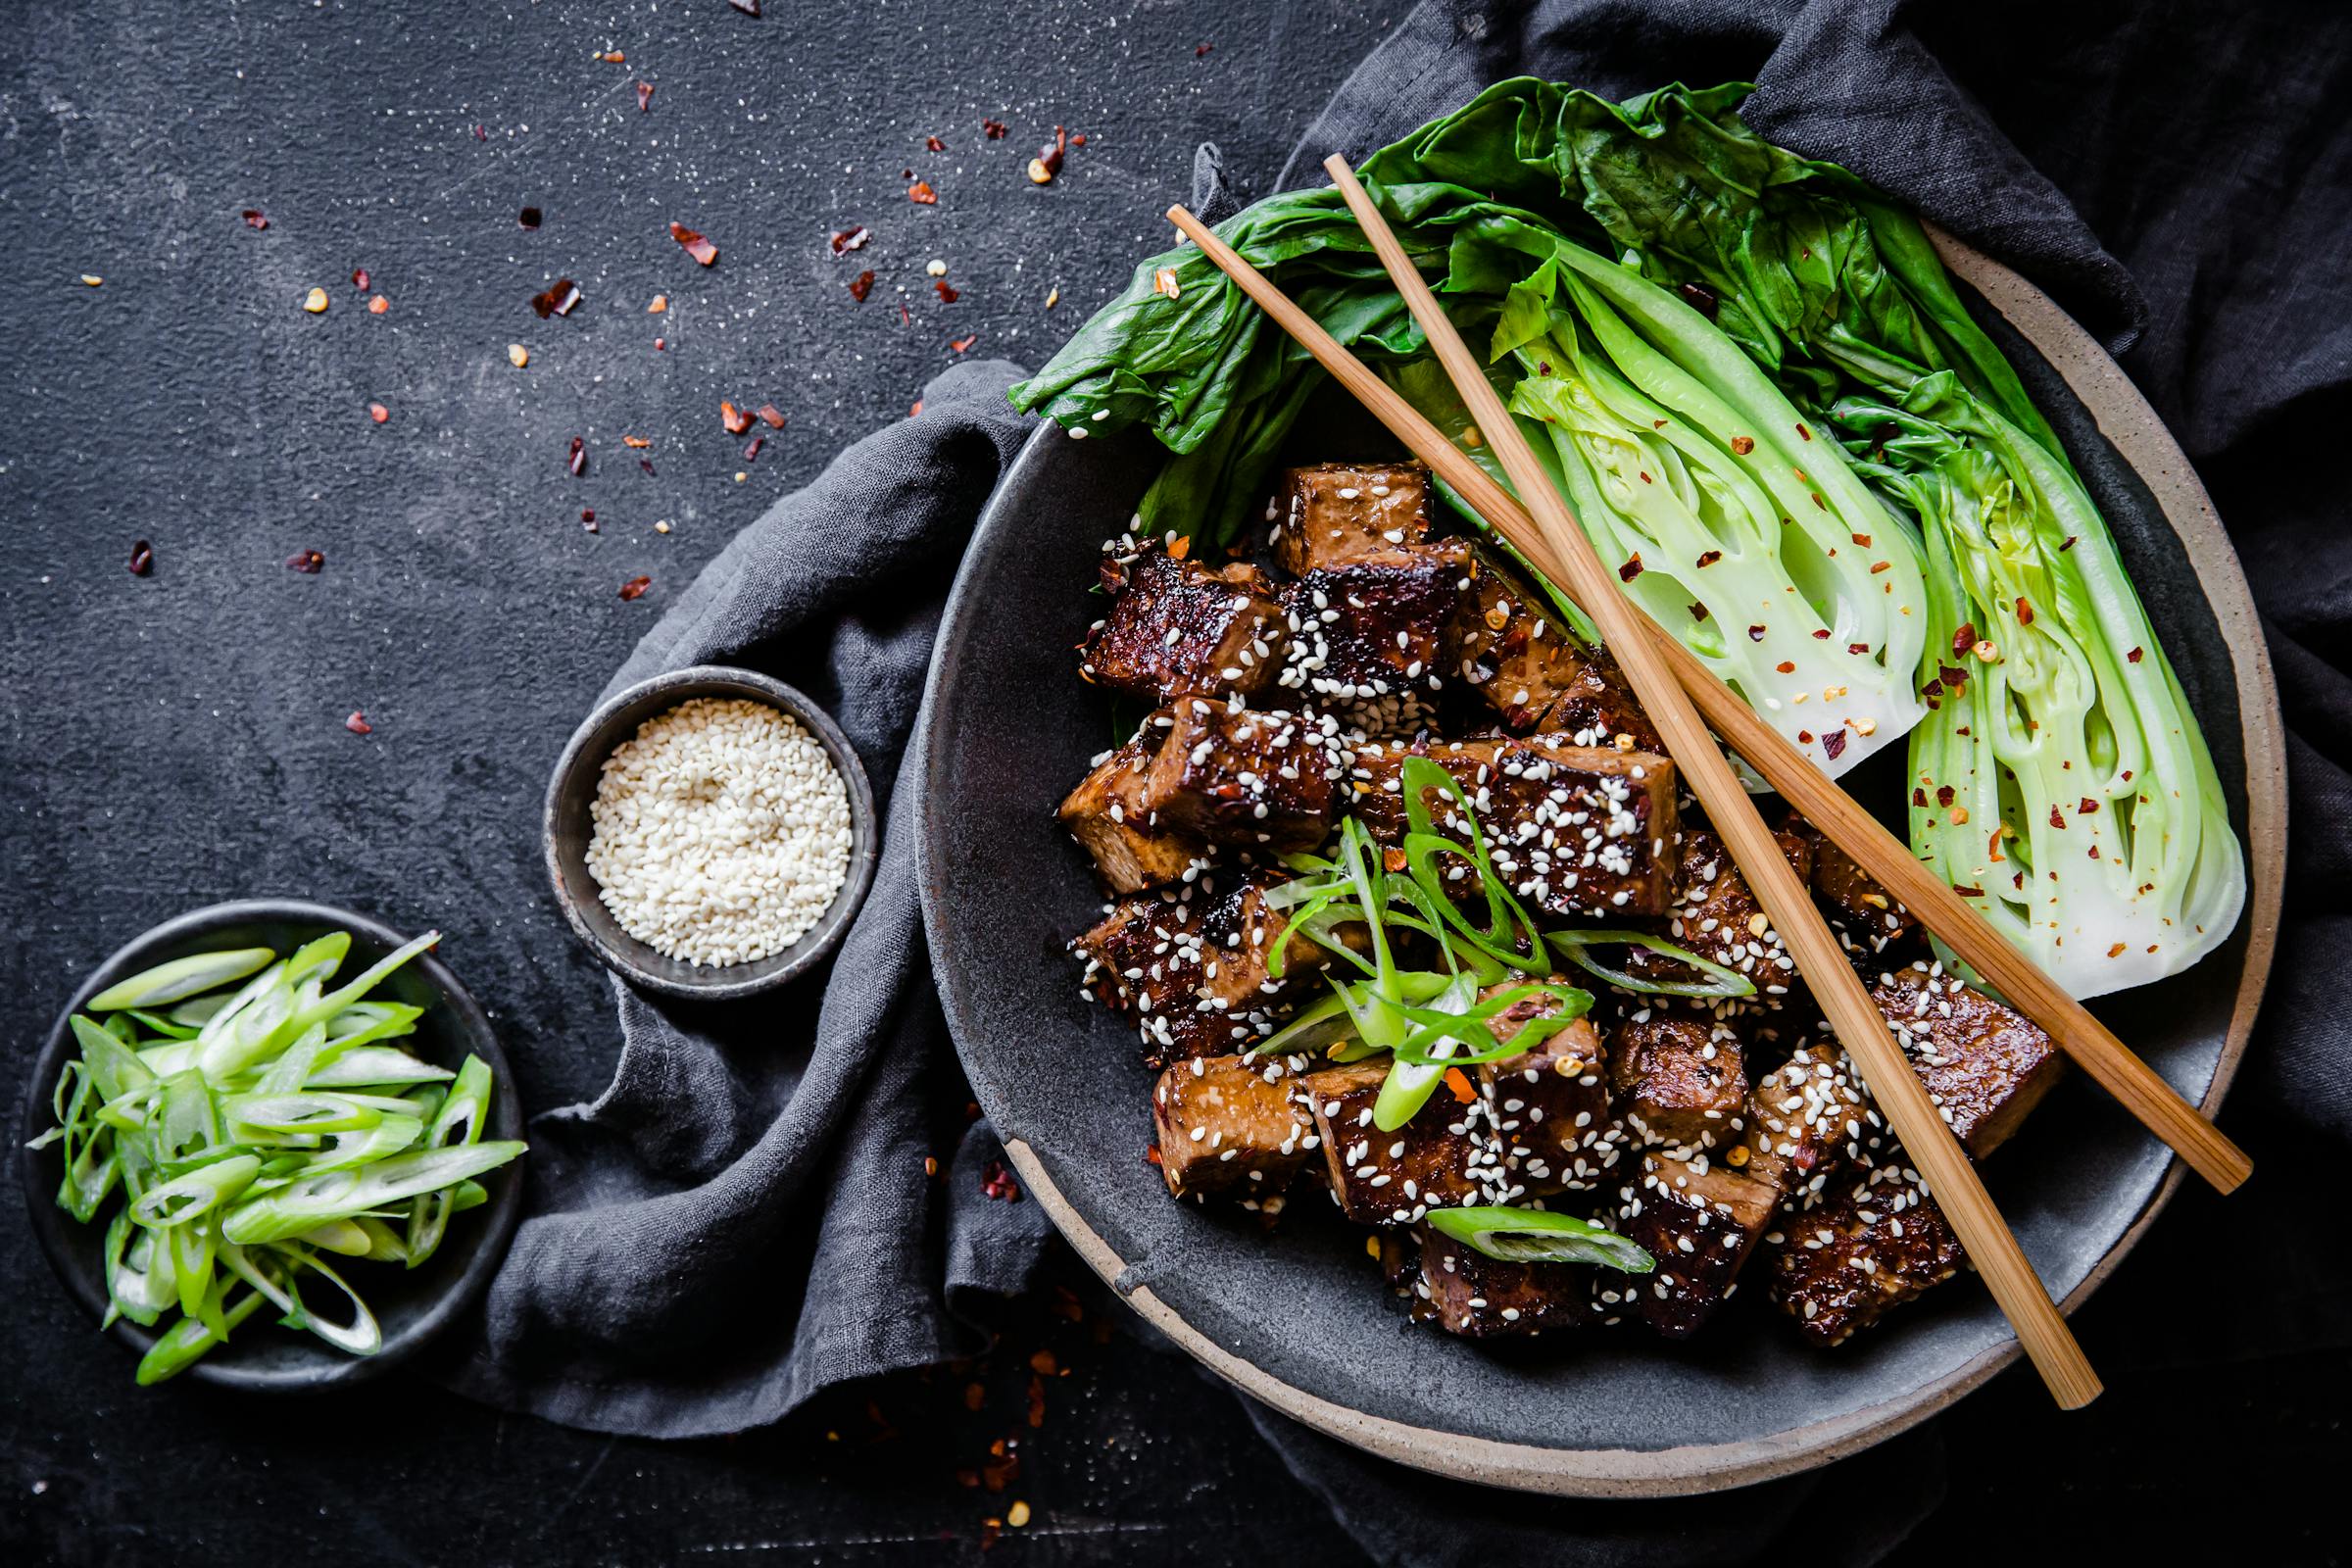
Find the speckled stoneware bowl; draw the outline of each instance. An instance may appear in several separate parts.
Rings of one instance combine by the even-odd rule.
[[[423,1268],[334,1260],[381,1324],[384,1348],[372,1357],[354,1356],[258,1314],[180,1378],[262,1393],[307,1393],[341,1387],[379,1375],[415,1355],[480,1298],[503,1258],[520,1216],[525,1155],[481,1177],[490,1202],[452,1218],[443,1245]],[[58,1015],[26,1085],[20,1120],[21,1146],[53,1125],[51,1092],[68,1057],[78,1054],[68,1019],[90,996],[148,967],[201,952],[264,945],[283,954],[335,929],[347,930],[354,940],[341,973],[355,975],[413,937],[354,911],[300,901],[263,900],[219,905],[185,913],[137,937],[90,974]],[[490,1066],[493,1082],[486,1139],[522,1138],[523,1113],[508,1062],[483,1011],[435,953],[416,956],[385,980],[374,996],[422,1007],[416,1034],[398,1043],[416,1056],[454,1071],[472,1054]],[[79,1223],[53,1201],[63,1175],[60,1150],[19,1151],[20,1178],[33,1231],[62,1282],[97,1320],[108,1305],[103,1257],[104,1222]],[[142,1355],[155,1336],[127,1321],[118,1321],[111,1333]]]
[[[641,987],[667,995],[701,1001],[723,1001],[756,995],[781,986],[814,966],[838,946],[870,887],[880,844],[872,790],[856,752],[831,716],[796,688],[755,670],[706,664],[657,675],[609,698],[579,726],[554,768],[544,808],[544,847],[548,870],[561,907],[575,933],[606,965]],[[585,858],[594,828],[590,814],[606,760],[646,721],[694,698],[749,699],[789,714],[821,743],[846,785],[852,821],[850,857],[844,885],[817,923],[787,949],[755,961],[721,966],[697,965],[666,956],[624,930],[605,904]]]
[[[1077,442],[1050,429],[1035,437],[1000,489],[963,565],[932,671],[922,777],[922,893],[940,989],[963,1062],[1025,1185],[1081,1253],[1135,1308],[1204,1363],[1257,1398],[1307,1424],[1403,1463],[1487,1484],[1580,1495],[1662,1495],[1733,1487],[1810,1467],[1894,1435],[1978,1386],[2018,1354],[2003,1318],[1973,1280],[1941,1289],[1836,1352],[1813,1351],[1760,1299],[1735,1306],[1687,1347],[1629,1330],[1487,1348],[1413,1327],[1328,1203],[1295,1203],[1272,1235],[1249,1215],[1175,1203],[1147,1162],[1149,1077],[1127,1024],[1082,1000],[1064,943],[1096,918],[1102,897],[1052,811],[1109,737],[1103,698],[1077,679],[1071,651],[1100,608],[1087,594],[1102,538],[1119,531],[1157,462],[1147,437]],[[2285,833],[2282,743],[2270,668],[2240,569],[2195,476],[2158,420],[2097,345],[2034,288],[1965,247],[1938,242],[2055,425],[2105,513],[2208,735],[2250,860],[2251,895],[2236,936],[2188,975],[2099,1002],[2099,1013],[2191,1098],[2215,1104],[2237,1062],[2266,978],[2278,913]],[[2152,1219],[2180,1178],[2168,1152],[2077,1076],[1986,1168],[1991,1190],[2043,1279],[2070,1308],[2084,1299]],[[1360,429],[1298,442],[1300,461],[1384,450]]]

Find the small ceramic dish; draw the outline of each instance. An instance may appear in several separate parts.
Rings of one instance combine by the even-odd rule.
[[[558,901],[576,934],[604,963],[638,987],[676,997],[711,1001],[749,997],[780,986],[813,966],[839,944],[870,887],[879,851],[879,832],[870,786],[855,750],[829,715],[794,687],[749,669],[705,665],[667,672],[624,690],[602,704],[576,730],[553,771],[545,806],[545,855]],[[593,828],[591,813],[605,761],[649,719],[694,698],[741,698],[764,704],[793,717],[822,744],[847,786],[852,819],[850,861],[845,884],[816,925],[787,949],[755,961],[725,966],[703,966],[668,956],[625,931],[604,902],[586,858]]]
[[[425,1266],[413,1270],[386,1263],[357,1263],[346,1272],[382,1328],[382,1348],[373,1356],[353,1356],[310,1335],[285,1330],[258,1316],[181,1374],[191,1380],[266,1393],[305,1393],[345,1386],[379,1375],[415,1355],[478,1300],[501,1263],[521,1214],[521,1159],[480,1177],[489,1202],[453,1219],[441,1248]],[[52,1125],[51,1093],[66,1059],[77,1053],[68,1019],[101,990],[143,969],[196,953],[259,945],[283,953],[339,928],[353,937],[343,973],[356,974],[405,942],[405,935],[360,913],[302,901],[266,900],[223,904],[186,913],[145,932],[89,974],[51,1028],[26,1087],[20,1121],[20,1147]],[[373,996],[425,1008],[403,1050],[453,1071],[470,1054],[480,1056],[493,1073],[487,1139],[522,1137],[522,1115],[512,1072],[484,1012],[437,956],[425,953],[387,977]],[[19,1148],[20,1176],[34,1235],[69,1292],[98,1319],[109,1305],[104,1267],[105,1223],[78,1223],[54,1200],[63,1177],[61,1152]],[[141,1354],[155,1342],[153,1333],[121,1319],[110,1332]]]

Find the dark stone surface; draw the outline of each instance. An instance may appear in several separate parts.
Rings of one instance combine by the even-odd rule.
[[[496,1017],[534,1108],[601,1089],[615,1043],[601,970],[564,929],[539,871],[539,795],[564,737],[663,601],[738,528],[850,439],[902,413],[958,337],[1034,364],[1164,235],[1156,211],[1186,189],[1194,142],[1218,139],[1235,171],[1268,171],[1399,1],[770,4],[756,22],[713,0],[626,5],[15,3],[0,63],[0,768],[8,779],[0,978],[23,1014],[0,1042],[0,1080],[14,1095],[48,1016],[89,965],[159,918],[232,895],[303,894],[450,933],[444,956]],[[1228,1397],[1132,1339],[1054,1316],[1052,1296],[1016,1308],[974,1413],[960,1372],[844,1394],[769,1434],[664,1447],[494,1414],[409,1377],[316,1401],[263,1403],[189,1385],[136,1391],[129,1362],[49,1279],[11,1194],[0,1217],[0,1554],[10,1561],[235,1563],[311,1554],[343,1562],[977,1561],[983,1519],[1024,1497],[1037,1515],[991,1556],[1052,1562],[1357,1561],[1335,1525],[1286,1484]],[[2232,1537],[2183,1500],[2310,1488],[2343,1445],[2341,1360],[2306,1356],[2221,1379],[2132,1369],[2086,1417],[2058,1418],[2028,1380],[2007,1375],[1946,1423],[1953,1500],[1910,1559],[1981,1558],[1986,1541],[2162,1561]],[[2093,1352],[2131,1301],[2165,1298],[2152,1241],[2086,1314]],[[749,466],[718,422],[717,399],[775,403],[792,420]],[[1054,187],[1031,187],[1020,168],[1057,120],[1090,135]],[[957,1484],[1007,1434],[1021,1439],[1022,1473],[1001,1495]],[[1028,1353],[1044,1344],[1073,1372],[1044,1379],[1045,1425],[1027,1425]],[[570,318],[541,322],[526,301],[561,275],[586,296]],[[722,254],[706,272],[666,237],[671,219],[707,231]],[[826,233],[861,222],[873,244],[836,263]],[[349,279],[360,266],[392,306],[370,317]],[[962,298],[942,306],[922,269],[938,256]],[[2333,1547],[2301,1534],[2273,1555],[2319,1561]],[[936,208],[906,201],[903,168],[938,188]],[[124,569],[135,539],[154,541],[153,576]],[[573,434],[591,443],[586,476],[563,472]],[[303,548],[327,557],[315,578],[280,564]],[[869,266],[878,283],[861,307],[844,285]],[[333,297],[323,318],[299,309],[310,286]],[[615,590],[642,572],[654,589],[630,605]]]

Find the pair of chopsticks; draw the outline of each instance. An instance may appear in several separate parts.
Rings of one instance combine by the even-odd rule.
[[[1722,836],[2026,1349],[2063,1408],[2077,1408],[2095,1398],[2102,1386],[1992,1201],[1708,730],[1710,723],[1784,798],[2037,1023],[2130,1111],[2218,1189],[2230,1192],[2250,1174],[2250,1160],[2177,1092],[1994,930],[1863,808],[1760,718],[1690,653],[1620,593],[1485,374],[1346,161],[1335,155],[1325,165],[1526,505],[1519,503],[1281,291],[1180,205],[1167,213],[1177,227],[1412,451],[1595,621],[1689,784]]]

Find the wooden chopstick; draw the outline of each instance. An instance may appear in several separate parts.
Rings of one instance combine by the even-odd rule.
[[[2065,1053],[2153,1134],[2223,1194],[2234,1190],[2251,1172],[2250,1158],[2156,1071],[2013,946],[1888,830],[1775,730],[1686,647],[1627,599],[1626,604],[1714,730],[1802,816],[1861,866],[2022,1011],[2045,1029]],[[1181,205],[1168,211],[1170,220],[1441,478],[1553,583],[1578,598],[1566,567],[1517,500],[1413,407]]]
[[[1645,635],[1485,373],[1345,160],[1335,155],[1324,164],[1528,508],[1585,608],[1613,649],[1629,682],[1788,950],[1987,1286],[2061,1407],[2078,1408],[2095,1398],[2102,1386],[1990,1198],[1972,1163],[1909,1064],[1831,931],[1653,639]]]

